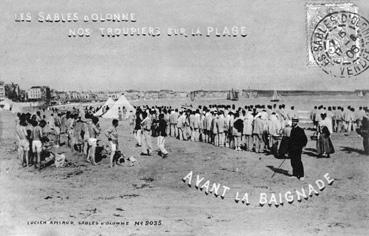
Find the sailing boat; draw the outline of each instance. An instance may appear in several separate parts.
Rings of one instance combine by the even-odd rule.
[[[271,100],[271,102],[279,102],[280,100],[280,96],[278,94],[276,90],[274,90],[273,96]]]
[[[227,100],[238,101],[239,99],[239,92],[235,90],[232,89],[231,91],[228,91],[227,98]]]
[[[196,91],[192,91],[191,93],[190,91],[190,100],[193,101],[195,100],[196,95]]]

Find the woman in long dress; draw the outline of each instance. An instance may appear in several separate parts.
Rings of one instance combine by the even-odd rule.
[[[332,154],[335,152],[334,147],[330,138],[330,134],[332,133],[332,123],[325,113],[321,114],[321,121],[319,121],[318,131],[317,148],[317,152],[319,157],[324,157],[329,158],[331,153]]]

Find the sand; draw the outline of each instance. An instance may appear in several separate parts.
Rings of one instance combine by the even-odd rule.
[[[74,165],[58,169],[54,165],[37,172],[33,167],[22,168],[15,152],[14,114],[7,112],[1,112],[0,187],[2,195],[0,199],[0,225],[1,235],[366,235],[369,230],[369,177],[369,157],[362,154],[362,140],[358,135],[353,133],[349,136],[334,133],[332,139],[337,152],[329,159],[319,159],[314,154],[315,142],[310,140],[302,156],[306,175],[305,181],[301,181],[287,176],[291,168],[289,160],[283,161],[272,156],[247,152],[239,152],[226,148],[215,147],[209,144],[188,142],[168,138],[166,145],[170,156],[164,160],[156,154],[150,157],[139,156],[140,149],[134,146],[135,142],[127,123],[123,122],[119,127],[121,149],[129,156],[134,156],[138,161],[134,167],[125,166],[110,168],[105,158],[99,166],[90,166],[81,155],[72,155],[66,148],[61,147],[67,158]],[[267,193],[269,198],[271,194],[306,189],[318,179],[324,180],[325,173],[336,180],[317,195],[290,204],[286,202],[281,206],[258,205],[260,193]],[[193,172],[193,181],[199,176],[212,183],[219,183],[230,188],[223,199],[195,188],[193,183],[191,188],[181,180],[191,171]],[[249,205],[234,202],[236,192],[249,194]],[[102,121],[103,129],[108,127],[110,121]],[[156,139],[152,139],[155,148]]]

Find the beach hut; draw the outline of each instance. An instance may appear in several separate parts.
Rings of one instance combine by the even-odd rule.
[[[113,106],[115,102],[114,101],[112,98],[108,98],[107,100],[102,106],[94,115],[95,116],[100,116],[104,114],[106,110],[107,107],[109,107],[109,108]]]
[[[130,104],[126,97],[122,94],[119,98],[114,104],[102,117],[102,118],[109,119],[118,119],[118,113],[119,107],[122,111],[124,106],[127,112],[125,118],[127,118],[129,114],[130,111],[135,111],[134,107]]]

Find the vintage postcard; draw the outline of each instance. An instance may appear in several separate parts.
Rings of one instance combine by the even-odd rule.
[[[267,235],[368,235],[369,207],[369,0],[245,0],[220,1],[166,0],[121,1],[116,0],[2,0],[0,7],[0,235]]]

